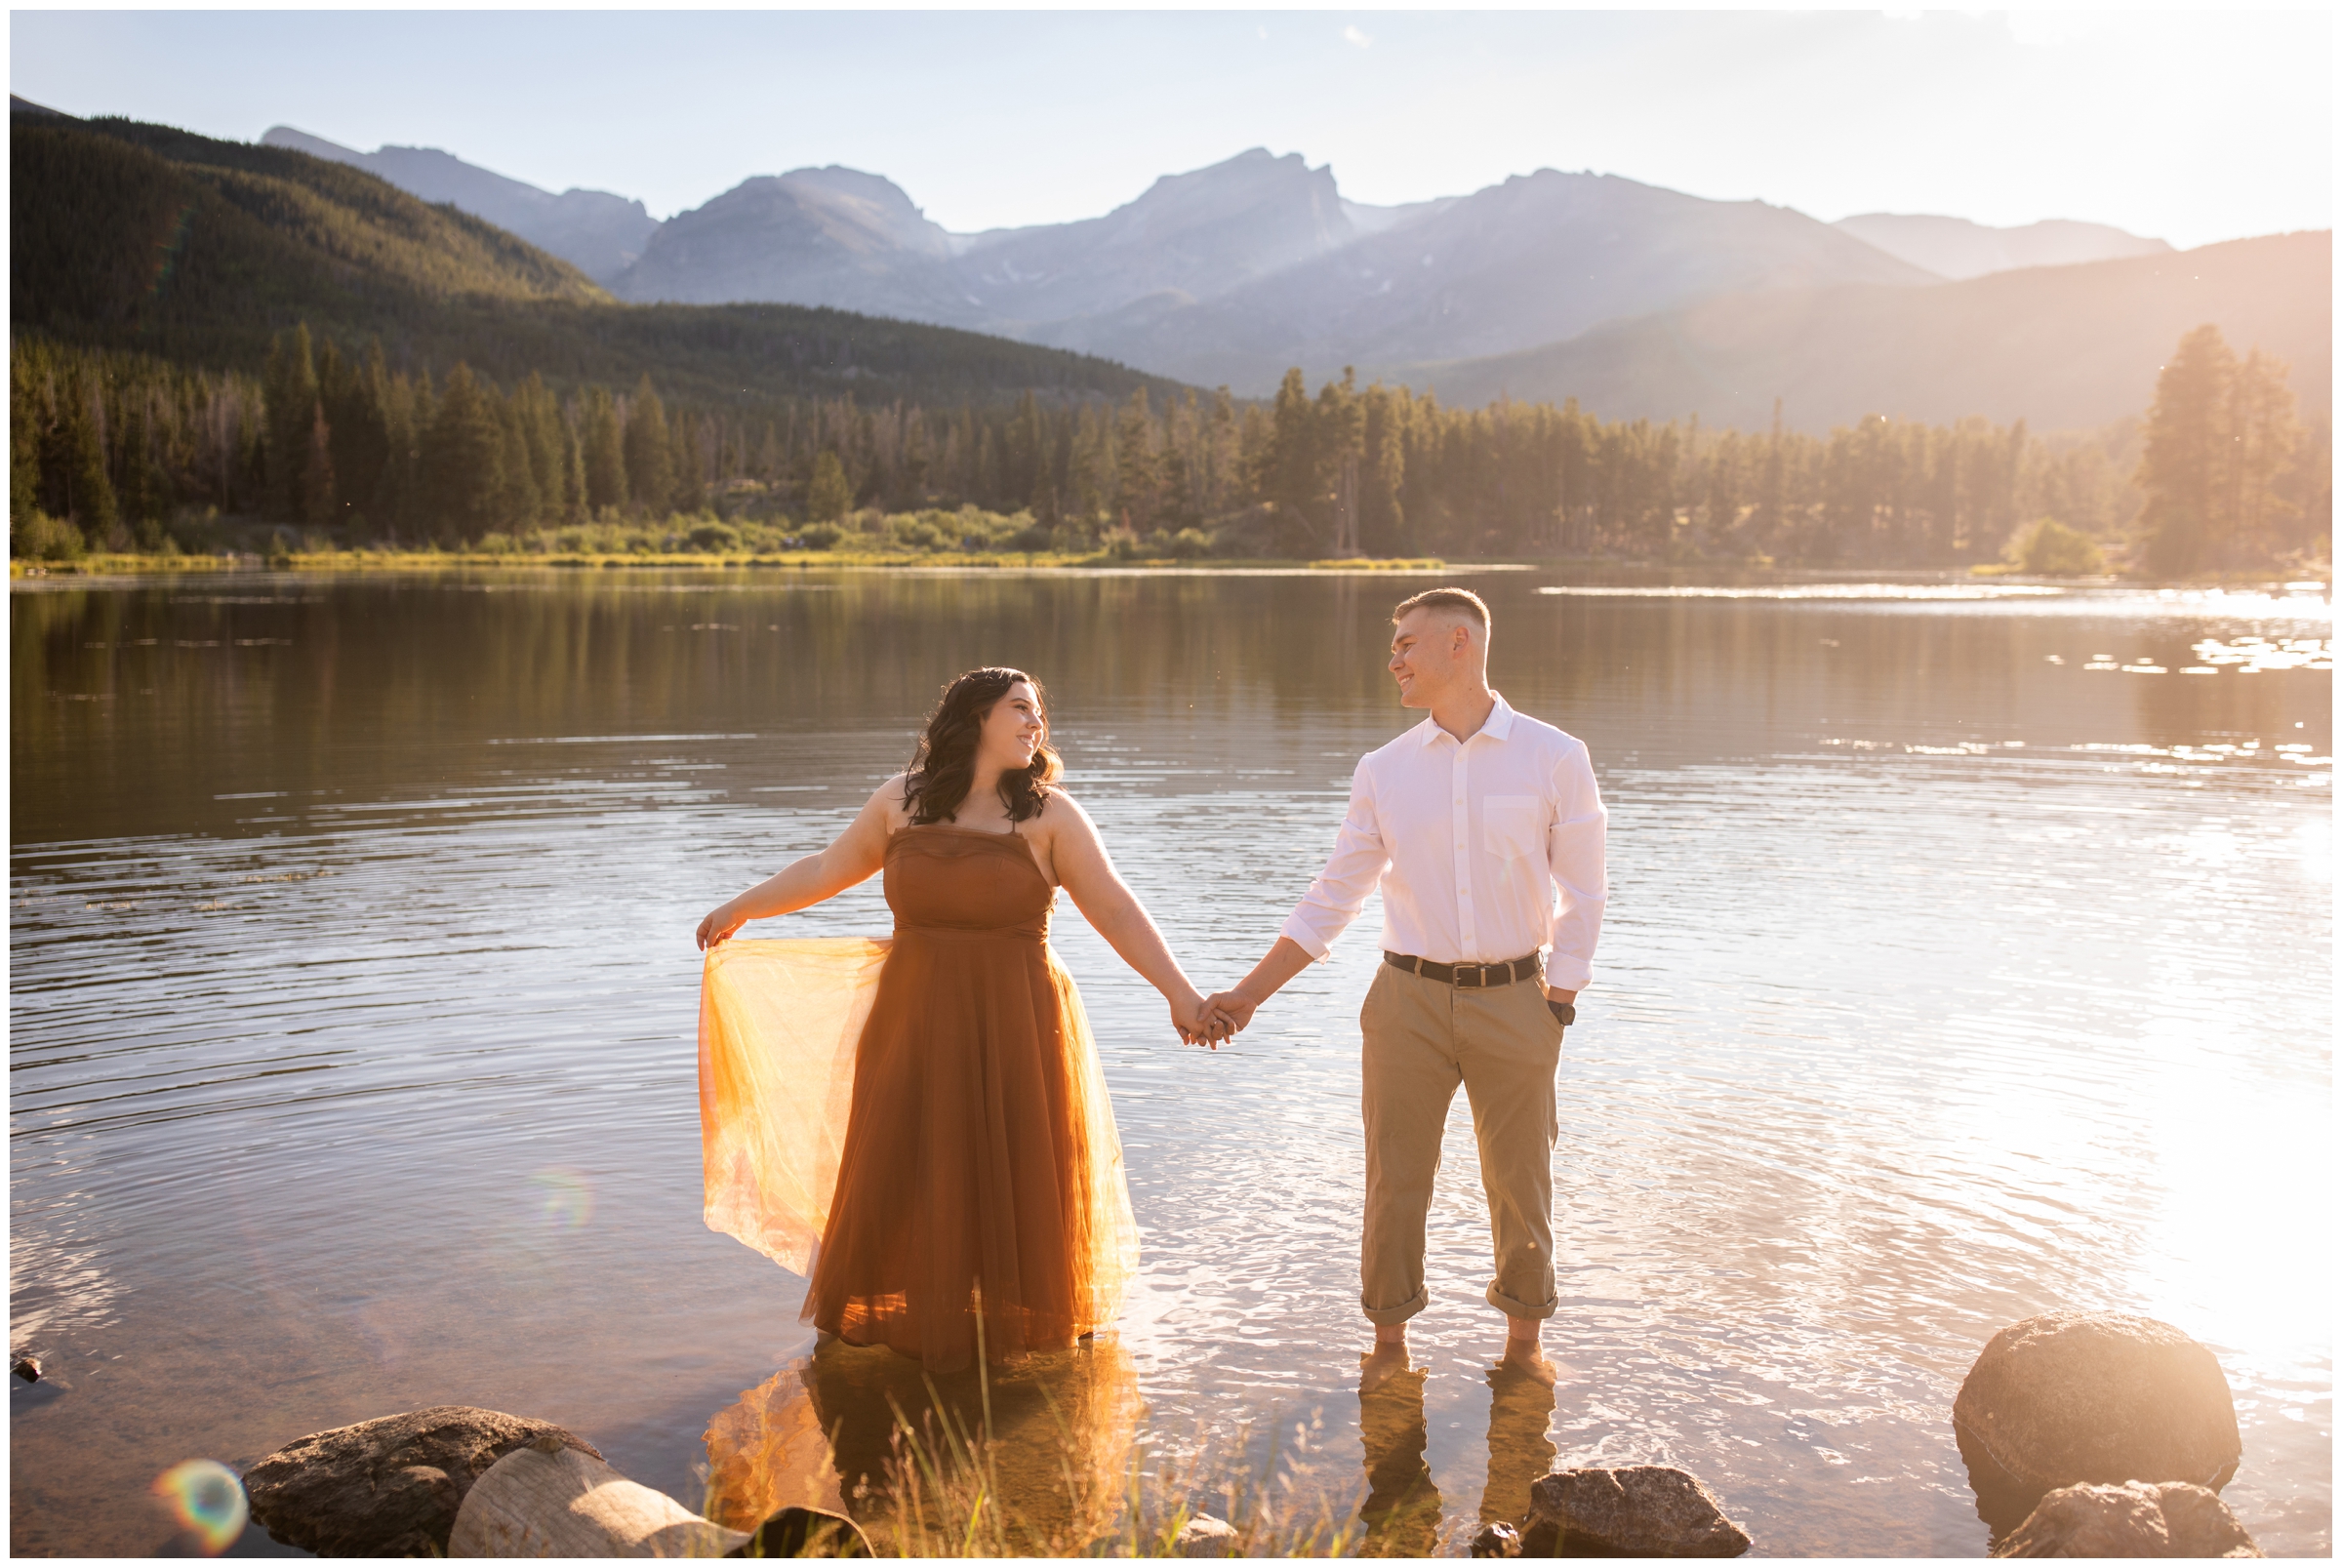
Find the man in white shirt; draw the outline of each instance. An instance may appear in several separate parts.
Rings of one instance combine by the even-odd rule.
[[[1558,729],[1514,711],[1487,684],[1488,607],[1469,590],[1439,587],[1397,606],[1390,664],[1404,707],[1431,710],[1428,719],[1360,760],[1334,853],[1266,956],[1240,984],[1207,1003],[1239,1029],[1261,1003],[1328,948],[1379,884],[1384,894],[1384,955],[1361,1014],[1367,1163],[1361,1307],[1377,1330],[1368,1382],[1406,1366],[1405,1323],[1429,1302],[1424,1279],[1425,1228],[1447,1111],[1459,1083],[1470,1097],[1494,1239],[1495,1270],[1485,1300],[1508,1315],[1506,1360],[1552,1378],[1541,1353],[1541,1326],[1557,1305],[1551,1237],[1552,1152],[1557,1138],[1555,1082],[1561,1040],[1589,973],[1606,896],[1605,816],[1584,744]]]

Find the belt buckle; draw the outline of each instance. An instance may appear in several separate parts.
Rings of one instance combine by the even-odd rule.
[[[1486,988],[1486,964],[1466,965],[1460,964],[1455,966],[1453,984],[1460,988]],[[1467,981],[1466,976],[1469,971],[1473,979]]]

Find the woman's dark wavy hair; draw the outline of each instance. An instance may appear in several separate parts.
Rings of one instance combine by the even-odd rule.
[[[1023,671],[1004,667],[984,667],[965,672],[949,683],[929,718],[906,773],[905,804],[913,825],[951,822],[972,788],[980,734],[985,719],[1017,682],[1030,685],[1043,719],[1044,734],[1028,768],[1002,772],[997,790],[1013,824],[1038,816],[1045,806],[1045,789],[1063,775],[1062,759],[1046,743],[1047,701],[1040,683]]]

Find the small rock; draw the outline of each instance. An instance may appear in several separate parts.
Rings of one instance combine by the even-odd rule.
[[[2224,1503],[2209,1489],[2184,1482],[2152,1483],[2132,1481],[2123,1485],[2084,1484],[2052,1490],[2014,1532],[1992,1548],[1993,1557],[2261,1557],[2265,1554]]]
[[[14,1359],[11,1370],[20,1379],[27,1383],[40,1383],[43,1374],[42,1369],[36,1358],[30,1355],[22,1355]]]
[[[1516,1557],[1520,1555],[1522,1543],[1519,1533],[1510,1524],[1499,1521],[1484,1525],[1471,1541],[1470,1555],[1474,1557]]]
[[[2002,1528],[2024,1518],[2050,1490],[2085,1483],[2186,1481],[2217,1492],[2234,1474],[2242,1451],[2231,1391],[2212,1352],[2167,1323],[2126,1314],[2070,1311],[2042,1314],[2004,1328],[1988,1343],[1961,1386],[1953,1409],[1956,1435],[1986,1519]]]
[[[1694,1476],[1671,1466],[1567,1468],[1532,1483],[1533,1522],[1553,1525],[1558,1554],[1605,1553],[1612,1554],[1732,1557],[1746,1551],[1751,1544],[1748,1534],[1724,1515],[1718,1500]]]
[[[474,1481],[505,1454],[543,1438],[601,1459],[594,1447],[554,1425],[473,1407],[439,1406],[315,1433],[296,1440],[256,1463],[243,1476],[253,1515],[279,1541],[326,1556],[445,1556],[458,1511]]]
[[[1174,1549],[1188,1557],[1227,1557],[1237,1549],[1237,1532],[1229,1522],[1207,1514],[1197,1513],[1185,1524],[1173,1541]]]

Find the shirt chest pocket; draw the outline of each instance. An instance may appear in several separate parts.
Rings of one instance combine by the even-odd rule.
[[[1506,862],[1541,856],[1546,832],[1544,801],[1533,795],[1491,795],[1484,798],[1482,810],[1484,847],[1488,853]]]

